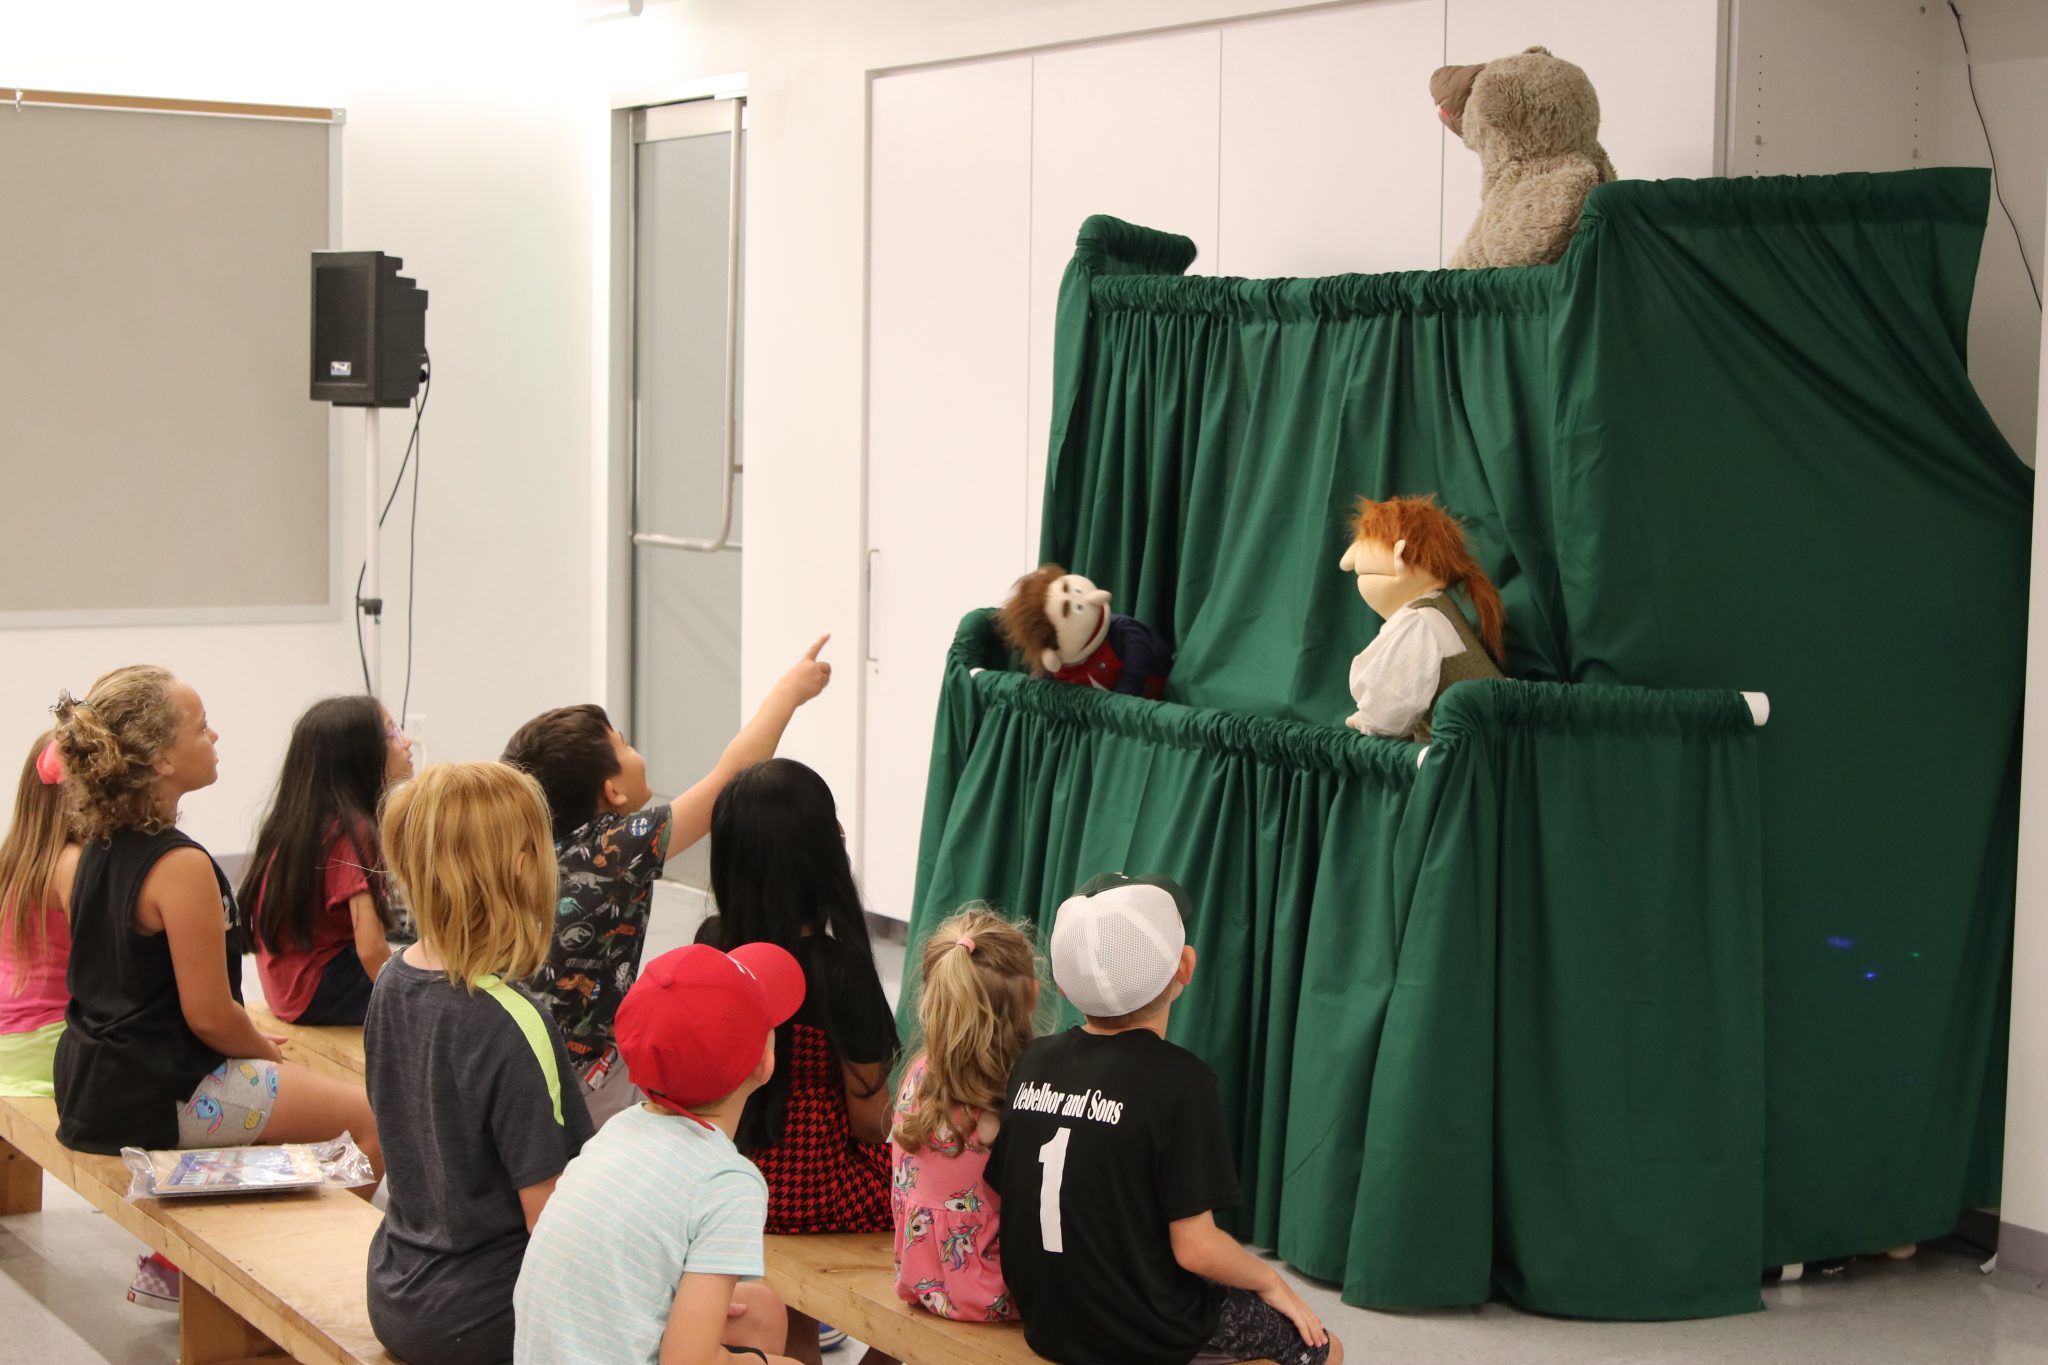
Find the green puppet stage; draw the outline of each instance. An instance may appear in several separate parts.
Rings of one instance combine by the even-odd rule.
[[[1568,253],[1556,267],[1263,281],[1190,277],[1186,238],[1091,218],[1062,285],[1042,553],[1098,581],[1178,647],[1166,704],[1027,680],[980,612],[967,616],[947,661],[919,859],[913,942],[960,902],[983,897],[1040,922],[1089,874],[1111,868],[1173,874],[1194,894],[1200,970],[1172,1028],[1221,1075],[1248,1197],[1229,1224],[1365,1306],[1473,1303],[1497,1291],[1536,1311],[1623,1319],[1694,1316],[1755,1308],[1760,1267],[1929,1239],[1998,1195],[2031,481],[1973,394],[1963,344],[1989,190],[1982,170],[1614,185],[1595,189]],[[1351,498],[1427,491],[1456,512],[1507,607],[1510,682],[1460,684],[1442,699],[1431,748],[1344,731],[1347,664],[1378,625],[1338,566]],[[1768,693],[1772,718],[1759,730],[1735,688]]]

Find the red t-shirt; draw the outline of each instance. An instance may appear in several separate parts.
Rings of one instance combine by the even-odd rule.
[[[272,1011],[285,1021],[295,1021],[310,1006],[326,967],[344,949],[354,944],[355,932],[348,905],[352,897],[371,889],[356,841],[338,835],[324,854],[322,905],[309,926],[313,945],[309,950],[290,943],[280,952],[271,953],[257,939],[256,954],[265,1000]],[[272,909],[262,902],[267,893],[267,874],[259,895],[258,914],[268,915]]]

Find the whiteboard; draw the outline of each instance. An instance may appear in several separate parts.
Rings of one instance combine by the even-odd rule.
[[[27,105],[0,120],[0,183],[8,187],[8,211],[0,215],[0,376],[0,497],[10,512],[0,543],[0,626],[326,618],[336,611],[337,583],[329,409],[309,399],[310,252],[330,246],[330,123]]]

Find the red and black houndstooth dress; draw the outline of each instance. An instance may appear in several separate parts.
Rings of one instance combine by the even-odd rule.
[[[888,1195],[890,1163],[888,1146],[855,1139],[846,1108],[842,1064],[822,1029],[796,1022],[790,1058],[777,1060],[789,1068],[789,1096],[781,1141],[776,1146],[747,1153],[762,1171],[769,1188],[767,1233],[822,1233],[890,1230],[893,1225]]]

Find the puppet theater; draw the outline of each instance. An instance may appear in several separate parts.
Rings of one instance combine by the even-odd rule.
[[[1367,1307],[1510,1302],[1552,1315],[1651,1320],[1755,1310],[1762,1268],[1936,1238],[1997,1194],[2002,1129],[2031,476],[1987,417],[1964,370],[1965,325],[1990,188],[1982,170],[1606,184],[1594,190],[1563,259],[1550,267],[1265,280],[1191,277],[1188,238],[1099,216],[1083,224],[1060,291],[1042,555],[1090,576],[1177,649],[1165,702],[1034,680],[996,634],[991,610],[969,611],[947,656],[918,861],[913,943],[961,902],[987,897],[1040,922],[1088,875],[1108,867],[1168,873],[1193,892],[1199,969],[1172,1033],[1218,1070],[1247,1187],[1231,1229]],[[1376,626],[1336,566],[1354,497],[1431,492],[1454,513],[1506,604],[1509,681],[1462,682],[1441,697],[1428,746],[1347,731],[1346,663]],[[1740,693],[1768,694],[1764,726]]]

